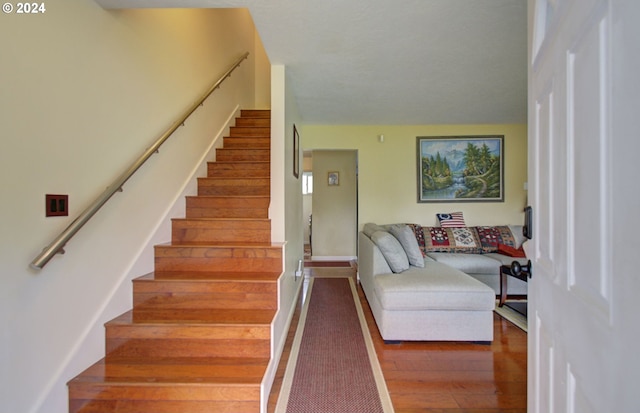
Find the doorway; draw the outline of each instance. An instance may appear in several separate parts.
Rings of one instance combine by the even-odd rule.
[[[357,156],[357,150],[323,150],[305,151],[303,166],[303,187],[305,182],[312,182],[312,190],[303,194],[303,219],[305,250],[310,252],[304,256],[306,260],[327,261],[342,261],[355,260],[357,253],[358,205],[357,183],[358,179]]]

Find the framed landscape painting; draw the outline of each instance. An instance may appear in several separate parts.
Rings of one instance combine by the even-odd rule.
[[[418,202],[504,202],[504,136],[456,136],[454,137],[417,137],[417,180]]]

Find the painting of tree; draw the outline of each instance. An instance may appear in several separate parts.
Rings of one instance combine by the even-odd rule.
[[[418,189],[418,202],[495,201],[504,201],[504,176],[503,172],[504,144],[504,136],[462,136],[458,137],[417,137]]]

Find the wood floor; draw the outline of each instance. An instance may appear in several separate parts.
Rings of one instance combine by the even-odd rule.
[[[395,413],[525,413],[527,401],[527,334],[499,316],[494,314],[494,341],[491,345],[457,342],[406,342],[399,344],[385,344],[379,334],[362,289],[358,286],[360,299],[393,404]],[[298,302],[278,371],[269,399],[268,413],[274,412],[302,303],[302,296]],[[316,276],[355,276],[355,268],[318,267],[305,269],[305,279]]]

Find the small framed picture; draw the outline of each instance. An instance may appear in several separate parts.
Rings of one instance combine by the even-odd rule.
[[[330,171],[332,172],[328,172],[328,185],[331,186],[338,186],[339,184],[339,172],[335,171]]]

